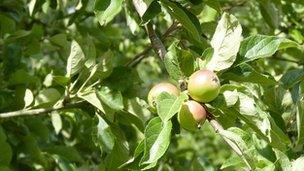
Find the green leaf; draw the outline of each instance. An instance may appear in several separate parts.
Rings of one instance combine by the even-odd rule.
[[[10,162],[12,158],[13,152],[10,146],[6,141],[7,137],[2,127],[0,126],[0,154],[1,154],[0,157],[0,166],[9,166]]]
[[[235,127],[232,127],[227,130],[223,130],[219,131],[219,135],[220,133],[224,138],[227,141],[231,143],[236,151],[240,154],[242,154],[242,158],[247,165],[251,169],[255,168],[254,167],[254,163],[252,163],[253,159],[251,158],[249,154],[245,154],[249,151],[247,151],[248,148],[246,144],[242,138],[240,134],[239,136],[240,133],[245,134],[245,132],[242,132],[244,131],[240,129]]]
[[[113,63],[112,59],[113,57],[113,53],[111,51],[107,51],[103,56],[99,58],[99,62],[91,69],[91,71],[90,75],[88,79],[89,80],[91,79],[93,82],[100,79],[101,80],[105,79],[106,78],[112,73],[113,69]]]
[[[131,113],[123,111],[119,112],[116,113],[116,114],[118,122],[122,123],[120,124],[128,125],[132,125],[134,124],[139,130],[143,132],[144,130],[144,124],[142,120],[137,116]]]
[[[195,56],[190,52],[192,51],[182,50],[181,49],[179,56],[178,54],[178,58],[181,70],[184,75],[188,77],[189,76],[194,72],[194,60],[193,56]]]
[[[52,145],[52,146],[44,148],[43,147],[43,151],[47,152],[51,154],[56,154],[71,162],[82,162],[83,160],[81,156],[77,150],[73,147],[66,146]]]
[[[98,125],[97,125],[93,134],[93,137],[96,144],[103,149],[108,152],[112,151],[115,144],[115,137],[111,130],[110,126],[106,123],[104,119],[98,115],[96,115],[98,120]]]
[[[109,107],[115,110],[122,110],[124,108],[123,103],[123,97],[120,91],[111,90],[110,88],[106,86],[103,86],[97,90],[97,97]]]
[[[127,1],[124,6],[125,15],[126,19],[126,22],[130,30],[133,35],[137,34],[140,30],[139,24],[138,23],[136,19],[137,19],[135,14],[132,12],[134,11],[133,4],[132,5],[131,1]]]
[[[55,104],[61,97],[61,95],[57,89],[53,88],[47,88],[49,89],[45,89],[39,92],[40,93],[36,96],[35,101],[35,106],[51,106]]]
[[[294,69],[296,70],[291,70],[286,73],[281,77],[280,82],[285,89],[289,89],[295,85],[296,84],[304,80],[304,70],[302,69]]]
[[[201,29],[199,21],[196,16],[189,11],[178,3],[167,0],[161,0],[162,5],[164,6],[170,15],[177,19],[187,31],[191,34],[193,38],[199,41],[201,40]]]
[[[148,124],[145,133],[145,148],[144,155],[141,162],[142,165],[146,165],[149,164],[143,169],[147,169],[154,166],[158,159],[163,156],[169,146],[171,133],[172,125],[171,121],[162,122],[160,118],[153,118]]]
[[[128,152],[128,148],[127,148],[125,143],[118,141],[116,141],[112,151],[111,152],[107,157],[105,161],[106,165],[106,169],[104,170],[110,170],[108,171],[116,170],[124,163],[129,159]]]
[[[179,53],[178,52],[177,46],[177,42],[173,42],[175,43],[171,44],[166,55],[165,54],[164,62],[166,69],[172,79],[177,80],[179,80],[182,76],[183,75],[180,68],[178,58]]]
[[[104,113],[106,113],[103,105],[100,100],[97,96],[96,92],[94,91],[90,91],[83,93],[79,94],[79,97],[85,100],[94,106],[98,109],[102,111]]]
[[[33,84],[37,83],[38,80],[37,77],[31,75],[30,76],[28,72],[22,69],[18,69],[17,71],[10,75],[9,82],[10,85],[28,84]]]
[[[231,157],[226,160],[225,160],[220,169],[223,170],[232,166],[237,166],[242,164],[243,166],[243,163],[241,159],[239,157],[235,156],[231,156]]]
[[[273,29],[279,28],[278,27],[280,22],[280,18],[279,11],[276,7],[274,3],[273,3],[269,0],[261,0],[263,1],[259,1],[259,5],[263,18],[269,26]]]
[[[212,57],[208,63],[207,66],[208,69],[218,71],[229,68],[234,62],[236,59],[237,54],[239,49],[242,38],[242,28],[236,17],[230,14],[224,13],[219,21],[212,39],[210,43],[211,43],[211,47],[213,48],[213,53]]]
[[[73,40],[71,44],[71,49],[70,54],[67,60],[67,68],[66,66],[67,75],[65,76],[70,77],[71,77],[78,73],[84,65],[85,56],[79,44],[74,40]]]
[[[110,89],[118,90],[122,92],[125,92],[135,87],[136,84],[140,83],[140,80],[138,74],[134,69],[126,67],[121,66],[113,68],[113,71],[109,77],[108,77],[104,80],[105,84],[103,84],[112,88]],[[113,60],[112,58],[111,60]]]
[[[297,144],[302,145],[304,141],[304,104],[303,100],[301,101],[299,101],[297,105],[296,117],[297,129],[297,134],[298,132],[297,139]]]
[[[284,48],[295,47],[297,47],[297,44],[287,39],[282,38],[273,36],[258,35],[254,35],[247,38],[242,41],[239,53],[242,58],[241,62],[243,63],[252,61],[261,58],[269,57],[273,55],[276,51]]]
[[[213,48],[209,48],[211,47],[207,48],[206,48],[200,58],[197,58],[196,63],[197,63],[197,67],[200,69],[204,69],[206,68],[208,63],[211,59],[213,55]]]
[[[166,97],[162,96],[164,95],[159,95],[157,98],[156,102],[157,106],[157,110],[159,117],[163,120],[161,121],[165,122],[171,119],[179,110],[183,102],[188,99],[188,97],[186,93],[184,92],[182,93],[181,93],[179,97],[170,96],[170,98]]]
[[[123,0],[96,0],[95,3],[94,7],[94,11],[99,22],[101,26],[103,26],[107,24],[111,21],[112,21],[115,16],[120,12],[122,8],[122,4]]]
[[[62,171],[75,171],[77,170],[75,164],[71,163],[63,157],[62,157],[58,155],[55,154],[51,156],[54,158],[54,159],[56,163],[60,169]]]
[[[49,130],[46,124],[39,118],[32,118],[27,120],[26,119],[26,124],[28,128],[32,134],[33,136],[34,134],[37,139],[38,139],[38,138],[45,141],[49,139],[50,134]]]
[[[194,59],[192,53],[189,51],[183,50],[178,48],[177,43],[178,42],[173,42],[168,49],[168,53],[166,55],[164,59],[164,62],[166,69],[168,72],[171,78],[175,80],[179,80],[181,78],[186,76],[190,76],[194,71]]]
[[[256,83],[264,85],[276,85],[277,83],[277,82],[271,75],[267,75],[259,72],[249,65],[245,63],[243,64],[233,68],[227,72],[223,73],[221,76],[221,78],[223,78],[227,80],[241,82],[247,82]]]
[[[0,148],[1,146],[0,151],[0,166],[9,166],[10,163],[13,155],[13,151],[12,151],[11,147],[6,141],[0,140]]]
[[[292,165],[292,164],[289,159],[287,155],[284,153],[278,150],[274,149],[276,154],[277,159],[278,160],[274,162],[278,165],[279,165],[280,168],[282,168],[282,170],[286,171],[291,169]]]

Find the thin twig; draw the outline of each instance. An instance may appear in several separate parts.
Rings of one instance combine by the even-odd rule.
[[[1,113],[0,114],[0,118],[7,118],[19,116],[34,115],[44,114],[47,113],[57,110],[72,108],[76,108],[80,106],[81,102],[82,103],[84,102],[82,101],[78,102],[69,104],[63,105],[52,107],[46,108],[42,108],[27,110],[20,110],[11,112]]]
[[[146,56],[152,48],[151,44],[141,52],[135,56],[132,60],[127,63],[126,64],[125,66],[133,67],[137,65],[140,61],[146,57]],[[175,31],[179,28],[178,25],[179,23],[175,21],[173,21],[172,25],[168,28],[164,34],[160,37],[161,41],[163,41],[167,38]]]

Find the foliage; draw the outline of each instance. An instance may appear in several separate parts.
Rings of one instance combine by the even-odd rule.
[[[0,161],[0,170],[177,170],[294,170],[303,170],[304,132],[304,67],[303,33],[304,3],[300,0],[179,0],[53,0],[0,0]],[[156,99],[158,115],[149,108],[147,102],[147,94],[152,85],[167,79],[183,89],[183,85],[194,71],[205,68],[216,71],[222,85],[220,95],[213,101],[204,105],[224,129],[214,130],[213,122],[206,122],[199,131],[189,132],[180,128],[177,119],[177,114],[184,101],[188,99],[187,91],[183,91],[178,98],[163,93]],[[158,50],[163,44],[168,51],[163,60],[151,49]],[[232,150],[224,141],[232,143]]]

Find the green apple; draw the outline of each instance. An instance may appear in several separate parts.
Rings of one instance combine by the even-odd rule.
[[[189,100],[183,104],[178,114],[178,120],[180,124],[181,127],[187,130],[192,131],[194,131],[199,127],[197,126],[205,122],[207,113],[205,109],[202,105],[195,101],[191,100]]]
[[[188,90],[189,94],[194,100],[205,103],[205,102],[209,102],[213,100],[218,96],[220,89],[220,83],[219,79],[216,74],[212,71],[204,69],[203,69],[193,73],[189,78],[188,83]]]
[[[171,95],[178,96],[180,92],[180,90],[174,85],[170,83],[164,82],[162,83],[156,84],[156,85],[152,87],[148,94],[148,102],[152,109],[155,110],[156,107],[155,102],[156,99],[158,95],[159,95],[163,92],[165,92]]]

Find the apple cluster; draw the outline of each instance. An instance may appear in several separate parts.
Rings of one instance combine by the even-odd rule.
[[[189,78],[187,86],[188,94],[192,99],[187,101],[183,103],[178,114],[178,120],[182,128],[192,131],[197,129],[199,125],[203,124],[205,122],[207,114],[206,110],[201,103],[205,103],[210,102],[215,99],[218,95],[220,90],[220,83],[219,79],[216,74],[212,71],[206,69],[202,69],[193,73]],[[163,82],[156,85],[151,89],[148,95],[148,100],[149,104],[153,110],[156,110],[156,100],[157,96],[164,92],[165,92],[174,96],[178,96],[180,94],[180,90],[176,86],[172,84],[167,82]]]

